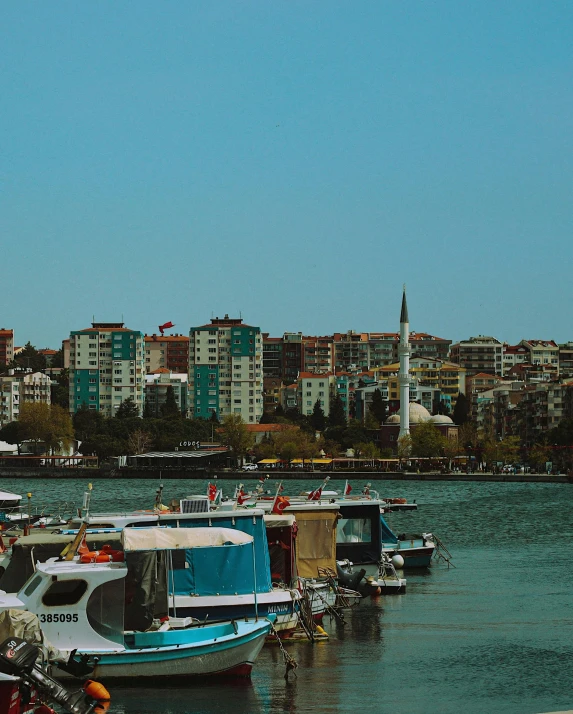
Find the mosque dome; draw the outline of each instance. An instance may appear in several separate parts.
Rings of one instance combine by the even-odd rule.
[[[432,418],[428,410],[421,405],[415,402],[409,402],[409,424],[416,424],[430,420]],[[385,422],[387,424],[400,424],[400,411],[399,411],[388,418]]]
[[[430,421],[436,424],[454,424],[453,420],[449,417],[445,415],[435,415],[430,418]]]

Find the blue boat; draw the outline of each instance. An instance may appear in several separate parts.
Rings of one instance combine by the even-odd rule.
[[[192,551],[213,556],[218,547],[225,554],[231,545],[253,552],[253,537],[231,529],[205,528],[191,532],[186,529],[146,528],[125,530],[123,534],[126,562],[82,562],[81,555],[68,562],[54,559],[38,564],[36,572],[16,596],[0,595],[0,609],[25,609],[37,615],[45,638],[67,658],[73,650],[94,663],[93,676],[107,680],[152,677],[171,678],[197,676],[248,676],[275,617],[198,623],[189,618],[169,617],[169,565],[175,553]],[[63,678],[70,675],[54,663],[54,675]],[[198,556],[192,562],[201,567],[205,561]]]

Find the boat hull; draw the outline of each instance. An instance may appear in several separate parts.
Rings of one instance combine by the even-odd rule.
[[[411,547],[404,542],[400,542],[392,546],[385,545],[382,551],[390,557],[397,554],[401,556],[404,560],[404,569],[417,568],[426,568],[430,567],[433,554],[436,546],[417,546]]]
[[[271,628],[271,622],[267,620],[260,620],[258,626],[242,633],[241,628],[242,623],[238,623],[238,634],[219,638],[209,642],[177,645],[166,647],[150,647],[132,648],[117,652],[77,652],[100,658],[91,676],[105,681],[118,680],[138,680],[149,677],[167,679],[173,679],[195,677],[248,677],[259,653]],[[71,676],[56,668],[53,672],[53,677],[64,678]]]

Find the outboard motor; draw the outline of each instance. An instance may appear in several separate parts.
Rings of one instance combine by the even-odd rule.
[[[0,672],[18,677],[38,692],[42,698],[58,704],[71,714],[92,714],[98,702],[89,696],[82,690],[71,692],[37,666],[36,661],[40,653],[39,648],[18,637],[11,637],[0,644]]]

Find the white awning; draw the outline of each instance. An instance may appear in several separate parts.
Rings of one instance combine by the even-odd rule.
[[[264,517],[265,528],[275,528],[292,527],[296,521],[295,515],[289,514],[284,513],[282,514],[265,514]]]
[[[128,528],[123,530],[123,545],[126,552],[134,551],[183,549],[197,547],[222,546],[226,544],[245,544],[253,541],[253,537],[235,529],[215,527],[179,528],[169,528],[151,527],[149,528]]]

